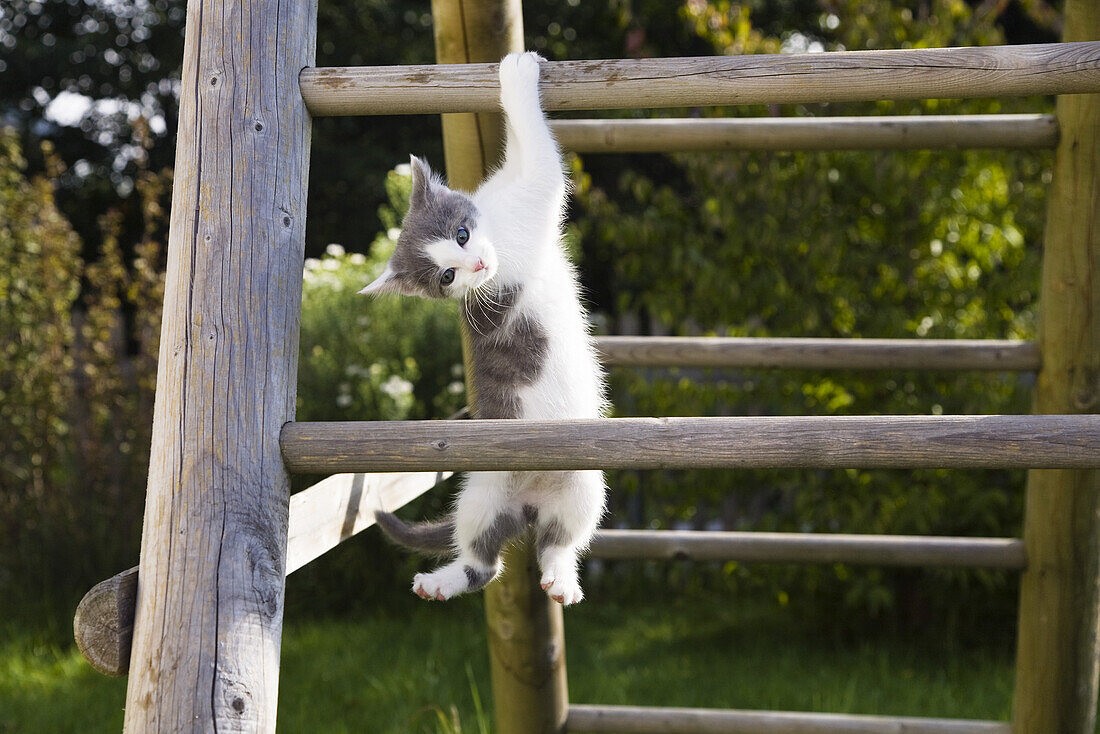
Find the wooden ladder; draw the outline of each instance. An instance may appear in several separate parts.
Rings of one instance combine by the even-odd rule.
[[[561,610],[532,582],[533,562],[523,543],[510,552],[509,573],[486,589],[499,734],[554,732],[909,732],[923,734],[1092,734],[1097,690],[1100,509],[1100,362],[1100,5],[1090,0],[1067,0],[1066,42],[1027,46],[547,63],[540,84],[549,110],[1060,94],[1056,116],[1008,115],[758,120],[560,121],[553,124],[565,147],[581,151],[1058,146],[1044,242],[1041,342],[902,340],[602,338],[599,346],[608,364],[882,369],[975,369],[1039,371],[1034,416],[998,416],[619,419],[578,421],[293,422],[311,117],[324,115],[442,113],[450,184],[473,189],[500,147],[495,59],[522,46],[519,0],[466,2],[463,13],[435,1],[437,56],[441,65],[314,69],[316,4],[276,1],[245,6],[220,0],[191,0],[188,10],[168,267],[148,493],[140,565],[92,588],[73,621],[80,648],[98,670],[129,674],[125,731],[274,731],[285,576],[367,526],[378,500],[395,509],[428,490],[450,471],[591,468],[770,467],[1028,467],[1029,475],[1024,538],[948,538],[806,534],[603,531],[594,542],[593,556],[992,567],[1023,571],[1013,722],[582,705],[567,702]],[[290,498],[288,472],[341,472]]]

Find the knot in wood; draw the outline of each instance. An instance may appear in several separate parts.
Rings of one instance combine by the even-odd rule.
[[[432,442],[432,447],[438,450],[442,451],[448,448],[449,445],[447,441],[442,439]]]

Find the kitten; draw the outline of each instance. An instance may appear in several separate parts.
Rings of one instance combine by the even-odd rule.
[[[449,190],[422,161],[413,156],[410,205],[395,250],[381,275],[361,292],[462,299],[462,313],[471,336],[476,418],[574,419],[602,417],[606,406],[604,380],[579,299],[577,277],[562,244],[562,221],[568,188],[561,157],[540,105],[538,82],[540,56],[527,53],[507,55],[500,64],[501,105],[506,116],[506,151],[502,167],[472,195]],[[391,539],[410,548],[455,557],[450,563],[413,579],[413,591],[423,598],[442,600],[484,587],[501,571],[501,547],[532,524],[535,528],[542,587],[559,603],[569,605],[584,598],[577,577],[578,553],[587,548],[605,508],[605,482],[601,471],[564,471],[556,472],[475,472],[467,475],[452,514],[443,520],[407,525],[389,513],[376,513],[377,522]]]

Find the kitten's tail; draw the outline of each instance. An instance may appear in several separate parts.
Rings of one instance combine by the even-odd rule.
[[[375,521],[390,540],[396,544],[411,550],[431,555],[443,556],[451,553],[455,546],[455,524],[454,517],[449,515],[442,519],[411,524],[406,523],[399,519],[393,513],[375,511]]]

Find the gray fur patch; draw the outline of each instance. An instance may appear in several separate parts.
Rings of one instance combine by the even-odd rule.
[[[567,545],[570,537],[564,526],[556,519],[551,519],[550,521],[538,527],[537,536],[537,548],[539,553],[550,547],[559,547]]]
[[[432,555],[448,555],[453,550],[455,533],[454,518],[449,516],[440,520],[409,524],[402,521],[393,514],[379,511],[375,513],[375,520],[384,533],[391,541],[408,549],[422,552]]]
[[[520,410],[517,393],[519,387],[532,384],[537,380],[545,364],[549,342],[547,334],[539,322],[528,317],[508,319],[508,315],[514,307],[521,289],[517,285],[498,292],[493,298],[495,302],[490,308],[479,303],[464,304],[463,315],[468,325],[473,354],[472,377],[477,399],[475,407],[478,418],[518,418]]]
[[[476,569],[467,565],[463,567],[468,583],[467,591],[475,591],[480,589],[487,585],[493,578],[495,574],[492,571]]]
[[[472,234],[477,224],[478,211],[469,197],[460,193],[432,186],[430,172],[413,165],[413,190],[408,211],[402,223],[402,230],[390,262],[395,277],[410,289],[432,298],[446,298],[450,289],[439,282],[443,272],[424,250],[425,246],[434,242],[454,238],[459,227],[463,226]]]
[[[505,543],[522,532],[526,527],[526,520],[518,515],[500,514],[489,527],[474,540],[471,549],[478,560],[489,566],[495,566]]]

